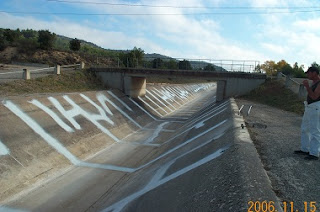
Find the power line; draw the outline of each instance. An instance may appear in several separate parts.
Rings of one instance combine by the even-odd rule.
[[[185,16],[206,15],[247,15],[278,14],[300,13],[320,12],[320,9],[316,9],[314,10],[308,10],[286,11],[271,11],[249,12],[225,12],[197,13],[81,13],[59,12],[39,12],[35,11],[31,12],[19,11],[6,11],[4,10],[0,11],[0,13],[17,14],[21,14],[42,15],[60,15],[81,16],[182,16],[187,15]]]
[[[320,6],[318,7],[312,6],[308,6],[288,7],[280,6],[266,7],[238,6],[239,7],[233,6],[221,6],[217,7],[207,6],[183,6],[163,5],[158,5],[142,4],[138,4],[118,3],[98,2],[82,1],[80,1],[60,0],[48,0],[46,1],[53,2],[65,3],[82,4],[89,4],[104,5],[117,6],[138,7],[145,7],[166,8],[174,8],[195,9],[313,9],[320,8]]]

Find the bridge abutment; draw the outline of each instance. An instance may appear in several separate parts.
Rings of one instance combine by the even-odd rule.
[[[137,98],[139,96],[144,96],[146,93],[146,77],[128,76],[123,73],[119,72],[97,72],[96,74],[100,79],[105,87],[110,88],[118,89],[120,90],[127,95],[133,98]]]
[[[124,78],[124,93],[129,96],[133,98],[138,98],[138,96],[145,96],[146,92],[146,78],[144,77],[126,76]]]
[[[217,81],[216,99],[217,103],[218,102],[222,101],[225,97],[225,91],[226,85],[226,81],[222,80],[218,80],[220,81]]]

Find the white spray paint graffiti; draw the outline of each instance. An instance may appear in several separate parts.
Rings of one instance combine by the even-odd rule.
[[[150,92],[148,90],[147,93],[148,95],[152,95],[150,96],[157,100],[160,104],[164,106],[169,110],[171,110],[166,112],[169,113],[170,111],[172,111],[170,112],[174,111],[165,104],[158,98]]]
[[[169,96],[169,100],[173,102],[174,102],[179,105],[179,107],[183,105],[179,103],[175,98],[181,99],[175,94],[176,93],[171,92],[168,88],[164,87],[160,90],[161,93],[162,91],[164,95]]]
[[[99,94],[98,93],[97,98],[101,104],[105,105],[104,102],[107,101],[109,103],[115,108],[123,115],[127,118],[133,123],[140,128],[142,128],[142,126],[135,121],[127,114],[117,106],[110,100],[104,95],[103,94]]]
[[[134,111],[132,109],[119,98],[114,94],[113,95],[112,91],[107,91],[110,95],[116,99],[125,107],[130,111]]]
[[[161,110],[166,114],[169,113],[165,110],[158,104],[154,101],[148,96],[147,95],[144,97],[154,104],[157,108]]]
[[[178,109],[177,108],[173,106],[170,102],[167,101],[167,98],[163,98],[166,96],[161,96],[161,95],[158,91],[154,90],[151,90],[151,92],[152,92],[167,103],[167,104],[171,106],[167,108],[171,109],[170,108],[170,107],[174,110]]]
[[[89,113],[76,104],[76,103],[67,96],[63,96],[64,99],[71,105],[72,105],[74,109],[73,109],[75,114],[71,117],[73,121],[77,121],[73,118],[78,115],[82,115],[84,117],[88,120],[92,122],[98,128],[103,132],[109,136],[114,140],[117,142],[121,141],[109,131],[109,130],[99,123],[99,121],[103,120],[113,125],[114,125],[114,123],[110,118],[106,116],[106,114],[103,109],[92,101],[91,100],[89,101],[92,105],[96,107],[100,114],[93,114]],[[81,96],[84,97],[84,95]]]
[[[117,142],[121,141],[109,132],[110,131],[99,123],[99,121],[105,121],[114,126],[114,122],[106,115],[108,114],[112,116],[114,115],[105,103],[107,102],[119,111],[122,115],[126,117],[136,125],[141,128],[142,127],[103,94],[97,94],[97,99],[102,106],[98,105],[89,98],[83,94],[79,95],[97,109],[98,113],[94,113],[88,112],[75,103],[69,96],[66,95],[62,97],[68,102],[72,109],[66,110],[64,107],[58,100],[52,97],[47,98],[53,105],[72,125],[76,129],[81,131],[81,127],[74,117],[78,116],[82,116],[91,122],[99,129],[111,137]],[[73,165],[84,166],[114,170],[127,172],[131,172],[144,167],[156,161],[166,155],[176,150],[182,146],[166,153],[147,164],[141,166],[136,169],[105,164],[98,164],[83,162],[76,157],[55,138],[48,133],[34,120],[26,114],[20,108],[10,101],[5,101],[4,106],[6,107],[23,121],[35,132],[43,138],[46,142],[69,160]],[[73,128],[63,121],[54,111],[37,100],[33,100],[29,102],[38,107],[51,117],[61,128],[68,132],[74,132]],[[169,122],[166,122],[159,125],[154,131],[152,136],[143,143],[147,144],[152,142]],[[0,142],[0,155],[6,155],[10,153],[8,148],[7,148]],[[129,99],[141,109],[150,115],[155,120],[159,121],[131,99]],[[132,109],[119,99],[115,98],[126,108],[132,110]],[[221,124],[219,124],[198,135],[203,135]],[[197,135],[196,137],[187,141],[186,144],[199,137]]]
[[[149,143],[153,142],[153,141],[157,136],[158,138],[159,133],[162,131],[163,127],[169,123],[170,122],[163,122],[165,123],[161,123],[154,132],[153,135],[148,138],[144,143]]]
[[[24,167],[24,165],[14,157],[10,154],[10,150],[3,144],[1,140],[0,141],[0,156],[3,156],[8,155],[13,159],[19,164],[23,167]]]
[[[63,121],[60,118],[60,117],[49,108],[47,107],[37,100],[33,99],[35,100],[29,101],[29,102],[34,105],[41,109],[49,115],[58,125],[66,131],[72,133],[70,132],[74,132],[74,130],[68,125]]]
[[[131,102],[132,102],[140,109],[144,112],[150,117],[154,120],[156,121],[160,121],[162,120],[157,119],[146,110],[133,100],[134,99],[129,98]]]
[[[6,107],[23,121],[35,132],[43,138],[48,144],[54,148],[60,153],[70,160],[73,164],[78,164],[79,160],[72,154],[58,141],[49,134],[35,121],[24,113],[20,108],[10,101],[6,101],[4,104],[5,108]]]
[[[174,96],[168,91],[165,91],[161,89],[159,90],[156,88],[153,89],[156,91],[161,95],[162,95],[161,98],[166,100],[170,100],[172,102],[174,101],[172,100]]]
[[[174,159],[163,166],[154,174],[154,176],[146,186],[142,189],[134,193],[115,203],[107,208],[104,209],[103,212],[108,212],[110,211],[117,212],[121,211],[124,207],[134,200],[145,194],[150,191],[176,178],[202,165],[222,155],[223,153],[229,147],[224,147],[203,158],[200,160],[176,172],[168,176],[164,177],[163,177],[169,168],[180,158],[193,151],[197,149],[197,148],[193,149],[190,151]],[[205,142],[206,145],[209,142]],[[208,141],[211,142],[212,140]]]
[[[163,117],[163,115],[161,114],[156,110],[149,104],[145,101],[139,96],[138,95],[138,99],[141,101],[151,109],[157,114],[161,117]]]
[[[19,209],[15,209],[7,207],[1,206],[0,204],[0,212],[27,212],[29,211]]]
[[[10,101],[6,101],[4,104],[5,108],[6,107],[23,121],[36,133],[41,136],[44,140],[58,152],[63,155],[73,164],[79,166],[83,166],[87,167],[104,169],[111,170],[126,172],[133,172],[134,170],[135,169],[125,167],[121,167],[112,165],[104,164],[99,164],[84,162],[80,160],[75,156],[56,139],[49,134],[34,120],[23,112],[20,108]]]
[[[205,131],[200,133],[197,135],[191,138],[176,146],[164,153],[156,158],[141,166],[137,169],[140,169],[150,165],[151,164],[168,155],[183,147],[199,138],[200,137],[204,135],[221,126],[227,122],[227,119],[223,121]],[[182,133],[180,134],[175,136],[162,144],[162,145],[171,142],[179,136],[183,134]]]
[[[10,154],[10,151],[1,141],[0,139],[0,156],[6,155]]]
[[[68,158],[75,165],[95,168],[99,168],[127,172],[133,172],[143,168],[155,162],[182,147],[208,133],[227,122],[227,119],[191,138],[155,159],[137,168],[131,168],[116,166],[105,164],[98,164],[85,162],[80,160],[70,152],[57,140],[44,131],[32,118],[27,115],[18,107],[10,101],[7,101],[4,105],[12,112],[19,117],[34,131],[42,137],[45,141],[59,152]],[[185,167],[176,172],[166,176],[165,174],[176,161],[182,157],[204,146],[223,135],[223,133],[203,143],[183,154],[171,160],[158,169],[151,180],[143,189],[132,194],[117,202],[104,210],[102,211],[120,211],[128,204],[137,198],[158,187],[194,169],[222,155],[223,153],[228,147],[224,147]],[[81,128],[80,124],[75,119],[75,117],[80,115],[82,116],[97,126],[102,132],[104,127],[98,125],[100,120],[106,121],[110,124],[114,124],[112,120],[107,116],[106,112],[111,115],[113,115],[105,103],[106,101],[114,107],[124,116],[134,123],[135,121],[106,97],[102,94],[98,94],[97,98],[101,105],[101,106],[98,105],[86,96],[82,94],[79,95],[98,110],[99,114],[93,114],[88,112],[83,109],[67,96],[62,96],[72,107],[72,109],[67,111],[63,107],[56,99],[51,97],[49,100],[69,122],[73,125],[75,129],[80,130]],[[68,132],[73,132],[75,131],[50,109],[35,99],[29,102],[41,109],[45,112],[63,129]],[[162,130],[164,126],[171,122],[164,122],[157,127],[150,138],[143,143],[152,143]],[[211,113],[207,113],[208,117],[192,126],[194,128],[204,124],[204,122],[215,115],[211,116]],[[0,140],[0,155],[3,155],[5,151],[1,144],[6,148]],[[129,110],[125,103],[118,100],[125,108]],[[219,110],[218,114],[222,112]],[[137,122],[135,125],[139,126]]]

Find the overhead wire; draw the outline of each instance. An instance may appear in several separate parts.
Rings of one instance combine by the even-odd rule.
[[[146,7],[167,8],[174,8],[195,9],[316,9],[316,8],[320,9],[320,6],[317,7],[313,6],[297,6],[293,7],[293,6],[288,7],[282,6],[272,6],[264,7],[244,6],[185,6],[165,5],[161,5],[141,4],[137,4],[119,3],[99,2],[84,1],[80,1],[60,0],[48,0],[46,1],[53,2],[65,3],[84,4],[91,4],[104,5],[117,6],[138,7]]]
[[[0,10],[0,13],[18,14],[22,14],[43,15],[65,15],[86,16],[182,16],[187,15],[185,16],[198,15],[250,15],[271,14],[284,14],[297,13],[301,13],[320,12],[320,8],[316,10],[308,10],[286,11],[272,11],[250,12],[218,12],[196,13],[81,13],[59,12],[48,12],[28,11],[30,12],[22,11],[12,11]]]
[[[191,9],[215,9],[218,11],[212,12],[192,12],[188,13],[184,12],[178,13],[118,13],[87,13],[65,12],[50,12],[28,11],[16,11],[0,10],[0,13],[19,14],[44,15],[59,15],[82,16],[185,16],[212,15],[248,15],[279,14],[302,13],[320,12],[320,7],[309,7],[305,6],[293,7],[282,7],[278,6],[268,7],[240,7],[232,6],[224,7],[196,6],[185,6],[163,5],[139,4],[120,3],[100,2],[83,1],[57,0],[46,0],[49,2],[65,3],[86,4],[97,4],[113,6],[132,7],[147,7],[168,8]],[[226,11],[231,9],[232,11]],[[234,11],[235,10],[241,10],[239,11]],[[252,11],[257,10],[259,11]]]

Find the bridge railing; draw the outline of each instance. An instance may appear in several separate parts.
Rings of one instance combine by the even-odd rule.
[[[244,60],[210,59],[204,59],[184,58],[154,57],[146,55],[143,59],[131,58],[127,57],[123,58],[115,57],[109,57],[108,67],[116,67],[139,68],[145,68],[166,69],[199,70],[218,71],[241,72],[246,72],[251,73],[256,72],[260,72],[260,61],[252,60]],[[92,65],[97,66],[103,59],[101,56],[100,60],[97,56],[96,64]]]

